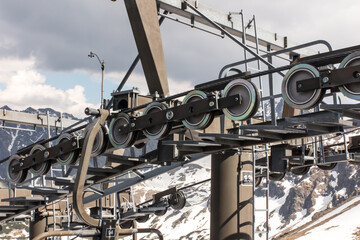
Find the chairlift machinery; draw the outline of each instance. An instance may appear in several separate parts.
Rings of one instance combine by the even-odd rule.
[[[96,230],[87,234],[96,236],[100,235],[101,239],[115,239],[123,235],[134,235],[136,230],[139,233],[156,233],[161,240],[163,235],[155,229],[138,229],[133,222],[145,222],[151,214],[163,216],[169,207],[179,211],[185,206],[186,197],[183,191],[173,188],[154,195],[152,202],[134,207],[129,186],[114,192],[103,190],[92,200],[97,200],[108,194],[116,193],[117,208],[94,207],[88,214],[84,205],[84,191],[98,184],[102,184],[128,172],[136,172],[141,177],[138,170],[149,164],[164,166],[180,164],[204,155],[228,151],[244,151],[254,146],[270,146],[268,158],[264,157],[256,159],[255,164],[260,167],[270,165],[265,171],[256,170],[253,184],[260,184],[262,178],[269,174],[271,180],[281,180],[287,171],[299,175],[307,174],[311,166],[317,165],[321,170],[332,170],[338,162],[347,161],[359,165],[359,137],[353,137],[348,141],[344,134],[357,128],[360,117],[360,104],[342,104],[336,101],[336,94],[340,93],[353,100],[360,100],[360,46],[356,46],[303,57],[295,54],[312,45],[325,43],[321,41],[297,46],[285,46],[281,48],[263,40],[260,44],[257,37],[252,39],[257,44],[268,45],[271,51],[263,57],[235,39],[236,27],[231,29],[223,24],[222,29],[218,29],[219,23],[213,21],[200,11],[196,1],[175,1],[179,6],[170,1],[158,0],[155,15],[161,15],[161,22],[171,12],[186,18],[206,24],[232,39],[253,55],[254,59],[247,59],[244,63],[259,60],[269,68],[255,72],[246,72],[238,71],[233,75],[223,77],[200,84],[185,92],[174,95],[166,96],[167,90],[162,80],[164,73],[159,71],[157,83],[162,87],[152,89],[149,96],[142,95],[135,89],[122,92],[121,87],[127,79],[122,82],[118,90],[112,94],[112,98],[104,109],[85,109],[85,113],[90,116],[90,123],[76,125],[51,138],[39,141],[18,151],[13,155],[6,159],[8,180],[16,187],[21,187],[26,180],[29,172],[36,176],[45,176],[55,164],[77,169],[75,181],[63,178],[52,177],[52,181],[61,186],[63,190],[45,189],[31,189],[35,194],[40,193],[44,199],[34,204],[28,204],[31,199],[19,198],[2,199],[14,205],[13,209],[0,206],[0,222],[5,222],[13,218],[70,195],[73,197],[73,207],[78,217],[87,225]],[[264,116],[259,116],[259,108],[263,108],[264,97],[254,79],[268,76],[282,73],[281,96],[285,103],[285,108],[299,110],[302,114],[276,117],[274,111],[274,101],[271,102],[272,118],[267,121]],[[144,151],[140,157],[127,157],[115,153],[133,146],[143,148],[149,140],[158,140],[158,149],[151,152]],[[89,168],[90,159],[105,155],[109,163],[117,163],[117,166],[108,168]],[[273,66],[266,58],[286,53],[292,57],[290,64],[279,67]],[[333,146],[326,147],[322,138],[330,135],[342,136],[344,140],[340,150],[335,151]],[[131,13],[135,4],[139,9],[144,2],[127,0],[126,4],[132,25],[140,24],[135,13]],[[140,56],[134,61],[135,65],[139,60],[151,62],[159,61],[156,51],[153,56]],[[326,97],[333,97],[334,101],[331,105],[322,101]],[[222,126],[222,130],[206,131],[214,125]],[[134,32],[138,47],[143,44]],[[144,69],[145,75],[154,70],[150,66],[148,70]],[[80,235],[74,229],[68,235]],[[295,139],[300,139],[302,144],[294,144]],[[266,98],[274,100],[275,96],[271,94]],[[145,30],[147,23],[140,22]],[[241,36],[251,38],[243,32]],[[56,143],[52,146],[48,146],[51,141]],[[52,232],[54,237],[59,232]],[[162,7],[166,12],[160,13]],[[131,232],[129,228],[137,229]]]

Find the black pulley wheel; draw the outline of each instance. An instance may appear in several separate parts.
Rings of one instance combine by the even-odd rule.
[[[337,165],[336,161],[335,163],[331,163],[325,164],[317,165],[319,169],[324,170],[330,170],[334,169]]]
[[[184,208],[184,207],[186,203],[186,199],[185,194],[181,191],[177,191],[176,193],[170,196],[169,202],[172,208],[176,210],[180,210],[180,209]]]
[[[355,100],[360,100],[360,81],[358,82],[344,85],[338,88],[345,96]],[[360,52],[358,51],[353,53],[352,53],[342,60],[342,61],[339,66],[339,68],[351,67],[360,65]],[[359,80],[359,72],[354,72],[354,77],[358,78]]]
[[[143,130],[144,135],[148,138],[151,139],[159,140],[165,137],[169,132],[171,128],[171,123],[165,123],[161,124],[149,127]],[[158,102],[153,102],[147,106],[143,113],[145,116],[150,114],[164,110],[168,108],[165,104]],[[152,123],[154,119],[152,117],[148,117],[147,120],[150,123]]]
[[[291,169],[291,172],[296,175],[304,175],[308,173],[310,169],[311,166],[307,166],[305,167],[295,168]]]
[[[122,133],[119,128],[127,126],[130,124],[130,116],[124,113],[120,113],[116,115],[116,117],[111,120],[109,127],[109,139],[112,145],[116,148],[126,148],[130,146],[134,143],[135,138],[135,134],[134,132]]]
[[[71,165],[75,164],[78,159],[80,150],[70,151],[72,152],[66,152],[65,149],[61,148],[60,149],[60,154],[57,159],[56,159],[59,164],[64,165]],[[67,141],[71,141],[73,137],[71,134],[67,133],[60,135],[56,142],[57,145],[63,143]]]
[[[302,86],[302,84],[297,82],[304,80],[314,78],[318,78],[320,75],[319,71],[314,67],[310,65],[306,64],[300,64],[291,68],[286,74],[282,82],[282,95],[285,102],[291,107],[297,109],[310,109],[314,107],[319,104],[323,97],[324,93],[324,89],[316,89],[299,92],[297,88]]]
[[[16,155],[13,155],[9,158],[7,168],[7,176],[9,181],[13,184],[19,184],[25,181],[27,174],[28,173],[26,169],[21,170],[16,172],[12,168],[16,165],[20,163],[21,158],[20,156],[15,154]]]
[[[129,221],[125,221],[119,224],[120,228],[125,229],[129,229],[133,227],[133,221],[131,220],[127,220]]]
[[[199,114],[185,118],[182,122],[186,128],[194,130],[195,129],[204,129],[208,127],[212,122],[213,118],[213,114],[211,112],[207,113]],[[187,94],[184,99],[183,98],[182,104],[191,103],[204,99],[208,98],[207,97],[206,93],[198,90],[194,90]],[[194,107],[189,107],[188,111],[191,113],[195,111],[196,111],[196,106]]]
[[[41,176],[44,175],[50,170],[51,166],[51,162],[49,161],[44,161],[44,162],[34,165],[30,168],[30,172],[37,176]],[[29,155],[32,155],[40,151],[44,151],[46,149],[44,146],[37,144],[31,149]]]
[[[269,173],[269,179],[273,181],[280,181],[284,178],[286,173],[285,172],[283,173],[278,173],[272,172],[274,173]]]
[[[146,214],[146,215],[138,217],[135,219],[138,223],[144,223],[148,221],[150,217],[149,214]]]
[[[106,129],[103,127],[101,127],[99,131],[97,133],[95,137],[92,150],[91,157],[96,157],[100,155],[105,151],[107,146]],[[85,128],[85,132],[84,136],[85,136],[91,132],[89,131],[93,128],[93,124],[90,124],[89,126]]]
[[[221,96],[224,97],[232,96],[234,95],[239,96],[240,100],[240,104],[223,109],[224,114],[231,120],[236,121],[243,121],[248,119],[252,117],[257,111],[260,101],[260,95],[258,90],[256,86],[252,83],[246,80],[240,79],[232,81],[226,86],[222,92]]]
[[[167,208],[163,209],[165,210],[159,210],[154,212],[155,215],[158,216],[162,216],[166,214],[167,210]]]

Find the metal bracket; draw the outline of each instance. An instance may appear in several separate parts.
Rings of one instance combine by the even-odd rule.
[[[360,66],[352,66],[349,67],[321,72],[320,77],[313,78],[297,81],[296,87],[298,92],[304,92],[317,89],[326,89],[341,86],[348,84],[355,83],[360,83]]]
[[[180,121],[186,118],[197,115],[219,110],[236,105],[241,104],[241,95],[232,95],[227,97],[216,99],[216,97],[212,97],[204,99],[194,102],[190,102],[186,104],[177,106],[164,110],[152,113],[132,119],[130,124],[120,127],[119,130],[121,133],[125,134],[132,131],[141,130],[154,126],[162,124],[169,122],[173,122]],[[172,112],[172,119],[167,116],[169,112]]]
[[[79,218],[84,222],[90,226],[97,227],[100,225],[100,220],[92,218],[86,211],[84,205],[83,201],[83,197],[84,187],[85,183],[91,155],[94,142],[96,136],[101,127],[105,122],[109,114],[109,110],[100,109],[100,116],[94,122],[94,126],[86,136],[84,142],[79,163],[79,165],[75,181],[73,197],[73,205],[76,213]]]
[[[22,159],[22,161],[18,164],[13,167],[13,171],[17,172],[21,170],[30,168],[36,164],[40,164],[46,161],[52,160],[57,158],[59,155],[72,152],[82,146],[83,139],[78,140],[75,136],[74,138],[68,141],[65,141],[52,147],[44,149],[43,151],[39,151],[33,154]]]

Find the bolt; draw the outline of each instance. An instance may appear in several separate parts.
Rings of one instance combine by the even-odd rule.
[[[237,97],[236,96],[235,101],[238,101],[240,99]]]
[[[329,78],[328,77],[324,77],[322,80],[323,83],[328,83],[329,82]]]
[[[22,162],[21,161],[20,166],[23,166],[25,164]]]
[[[360,78],[360,72],[356,72],[355,75],[356,78]]]
[[[130,125],[132,128],[135,127],[135,123],[131,123]]]
[[[49,153],[50,152],[46,151],[44,153],[44,158],[48,158],[49,157]]]
[[[298,88],[302,88],[302,84],[300,82],[298,85]]]
[[[171,111],[170,111],[166,113],[166,116],[167,120],[171,120],[174,116],[174,113]]]
[[[216,104],[212,101],[210,103],[209,101],[209,106],[212,107]]]
[[[73,142],[72,145],[74,148],[76,146],[76,142]]]

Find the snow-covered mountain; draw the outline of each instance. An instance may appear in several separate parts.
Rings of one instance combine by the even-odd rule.
[[[308,226],[301,239],[319,239],[305,234],[309,232],[316,233],[320,231],[329,231],[326,222],[332,220],[331,216],[348,213],[353,215],[360,214],[360,195],[359,197],[360,167],[341,162],[333,171],[324,171],[313,167],[307,175],[299,176],[288,173],[284,180],[279,182],[270,182],[270,236],[274,239],[297,239],[292,237],[305,226]],[[210,239],[210,214],[209,210],[210,196],[210,181],[184,190],[188,202],[183,210],[175,211],[170,208],[164,216],[153,216],[147,223],[139,224],[139,227],[149,227],[159,229],[164,235],[165,239]],[[198,161],[140,184],[136,185],[132,189],[140,202],[150,198],[150,194],[175,186],[179,188],[210,178],[210,158],[207,157]],[[342,222],[338,222],[336,226],[338,232],[336,236],[343,236],[340,238],[332,238],[330,234],[329,239],[353,239],[353,234],[360,229],[360,219],[354,217]],[[264,202],[260,188],[256,192],[255,202],[259,209]],[[264,221],[264,216],[256,215],[256,228],[262,228]],[[152,234],[139,239],[153,239]],[[265,239],[263,235],[254,239]],[[322,225],[318,225],[317,221],[324,222]],[[321,230],[317,230],[318,226],[322,226]],[[350,211],[348,206],[352,206]]]

